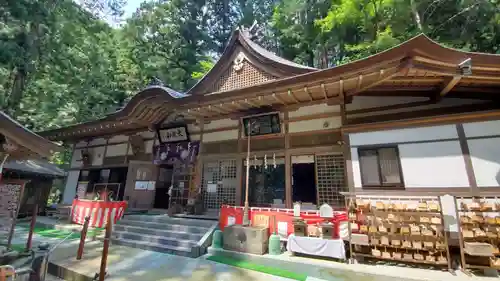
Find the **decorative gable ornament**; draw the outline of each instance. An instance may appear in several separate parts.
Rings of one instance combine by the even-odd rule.
[[[136,155],[143,153],[144,153],[144,140],[141,135],[133,135],[129,137],[129,142],[130,142],[133,154]]]
[[[236,72],[240,72],[243,68],[244,64],[243,63],[245,59],[245,56],[241,51],[236,57],[234,60],[233,64],[233,68]]]

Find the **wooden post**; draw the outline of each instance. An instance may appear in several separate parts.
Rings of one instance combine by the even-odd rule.
[[[36,222],[37,215],[38,211],[38,203],[35,203],[33,211],[31,220],[30,227],[26,248],[27,251],[31,250],[32,244],[32,239]]]
[[[99,277],[99,281],[104,281],[106,273],[107,256],[108,256],[109,245],[111,237],[112,227],[112,220],[113,219],[109,218],[106,226],[105,235],[103,249],[102,255],[101,262]]]
[[[81,232],[81,236],[79,246],[77,253],[77,257],[76,258],[77,260],[81,260],[82,258],[85,241],[88,229],[90,218],[88,215],[85,219],[83,227]]]

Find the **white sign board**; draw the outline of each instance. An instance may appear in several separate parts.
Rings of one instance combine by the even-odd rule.
[[[187,132],[186,127],[177,127],[173,128],[169,128],[161,129],[158,130],[160,141],[163,143],[172,143],[176,142],[189,141],[188,135]]]
[[[287,228],[288,226],[287,222],[278,222],[277,226],[278,230],[277,231],[278,235],[279,235],[283,238],[287,238],[288,236],[288,232]]]
[[[147,190],[155,190],[155,183],[157,182],[153,181],[149,181],[147,186]]]
[[[227,221],[227,226],[230,226],[235,224],[235,217],[231,216],[228,216]]]
[[[217,184],[207,184],[207,192],[212,193],[216,193],[217,191]]]
[[[147,190],[148,188],[148,186],[149,182],[147,181],[136,181],[135,184],[135,188],[133,189],[138,190]]]
[[[77,195],[79,199],[85,199],[87,187],[88,186],[88,182],[78,182],[77,189],[77,191],[76,195]]]

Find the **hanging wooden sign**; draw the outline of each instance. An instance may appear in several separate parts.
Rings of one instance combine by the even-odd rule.
[[[250,135],[253,136],[271,134],[277,134],[281,133],[281,128],[280,117],[279,113],[275,112],[276,113],[269,113],[250,116],[242,118],[242,120],[244,127],[244,132],[245,136],[248,136],[249,129],[248,127],[250,124]]]
[[[190,138],[189,137],[188,130],[186,125],[182,125],[184,126],[180,126],[165,128],[161,128],[157,130],[159,141],[161,143],[172,143],[185,142],[189,142]]]

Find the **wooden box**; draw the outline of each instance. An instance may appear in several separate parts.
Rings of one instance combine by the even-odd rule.
[[[332,224],[321,224],[319,229],[320,235],[321,238],[326,239],[333,239],[333,233],[334,225]]]
[[[294,230],[294,234],[297,236],[307,236],[307,225],[304,221],[300,220],[294,220],[293,223]]]
[[[232,225],[224,228],[223,235],[223,249],[242,252],[262,255],[267,251],[268,245],[268,228],[262,227],[246,227],[239,225]]]

